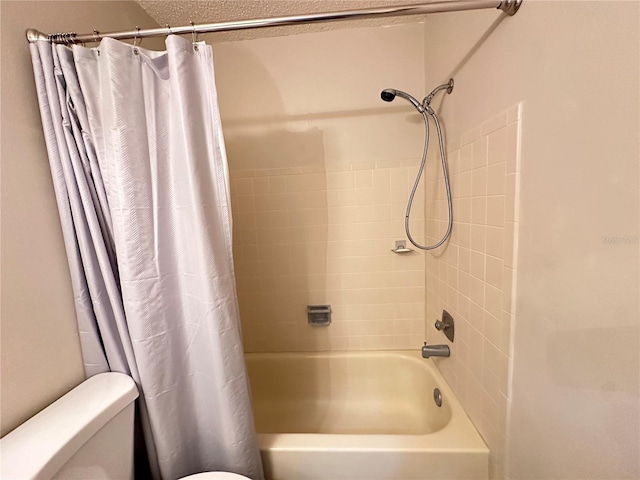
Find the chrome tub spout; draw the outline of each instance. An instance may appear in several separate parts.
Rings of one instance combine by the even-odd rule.
[[[450,349],[448,345],[427,345],[426,342],[422,348],[422,358],[439,357],[450,357]]]

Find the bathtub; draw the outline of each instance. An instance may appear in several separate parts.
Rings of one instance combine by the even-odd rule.
[[[435,480],[480,480],[488,478],[488,449],[432,361],[421,358],[419,351],[382,351],[345,353],[255,353],[245,354],[252,390],[255,424],[266,475],[268,480],[407,480],[412,479]],[[442,406],[438,408],[432,396],[436,387],[442,392]]]

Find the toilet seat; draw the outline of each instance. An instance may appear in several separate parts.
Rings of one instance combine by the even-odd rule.
[[[238,474],[226,472],[205,472],[203,473],[193,474],[183,478],[179,480],[250,480],[249,478]]]

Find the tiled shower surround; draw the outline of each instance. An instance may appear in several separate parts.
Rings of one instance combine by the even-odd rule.
[[[511,330],[514,309],[521,105],[516,105],[458,137],[446,140],[453,201],[454,221],[451,238],[441,247],[426,254],[418,250],[402,256],[390,252],[395,240],[405,239],[404,220],[407,199],[418,168],[418,162],[394,161],[270,169],[232,169],[230,173],[234,224],[234,253],[245,350],[250,352],[390,349],[418,349],[425,338],[432,344],[449,343],[433,326],[445,308],[456,320],[456,336],[449,359],[434,359],[492,451],[492,470],[497,477],[504,453],[507,407],[510,398]],[[435,135],[432,135],[426,174],[416,196],[411,224],[414,237],[421,243],[435,244],[447,227],[447,204]],[[307,325],[306,306],[332,304],[334,322],[326,328]]]
[[[415,161],[386,161],[371,163],[345,164],[327,164],[319,167],[247,170],[230,170],[234,221],[234,255],[245,350],[251,352],[390,349],[418,349],[424,340],[425,261],[421,252],[399,255],[391,252],[395,241],[405,237],[403,224],[407,198],[418,167]],[[330,304],[333,311],[331,326],[312,326],[307,323],[307,305]],[[419,239],[424,231],[424,196],[421,189],[416,199],[412,225]]]
[[[451,347],[451,358],[436,360],[440,369],[492,451],[494,463],[503,453],[509,386],[511,354],[511,329],[514,310],[516,256],[515,245],[518,217],[519,144],[521,117],[521,104],[494,117],[450,142],[448,148],[454,211],[454,223],[451,239],[446,246],[426,256],[427,291],[426,300],[427,337],[431,343],[446,343],[446,337],[432,327],[436,318],[440,318],[444,308],[455,318],[455,340]],[[426,222],[431,242],[446,226],[447,215],[445,194],[439,170],[431,169],[427,179]]]

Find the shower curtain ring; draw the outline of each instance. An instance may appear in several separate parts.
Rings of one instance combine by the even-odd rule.
[[[139,42],[139,35],[140,29],[137,25],[135,28],[136,32],[134,36],[133,45],[133,53],[137,55],[138,55],[139,52],[137,46],[138,48]]]
[[[197,43],[198,39],[198,33],[196,30],[195,23],[192,21],[190,21],[190,25],[192,26],[192,41],[193,43]]]
[[[165,28],[168,30],[168,34],[171,35],[172,35],[172,31],[170,26],[167,22],[167,24],[165,24]]]
[[[94,29],[93,32],[93,40],[95,43],[99,43],[99,39],[98,37],[100,32],[98,30]]]
[[[195,25],[193,21],[190,21],[190,23],[192,27],[192,37],[193,49],[196,51],[200,50],[197,44],[198,38],[198,34],[196,30]]]

